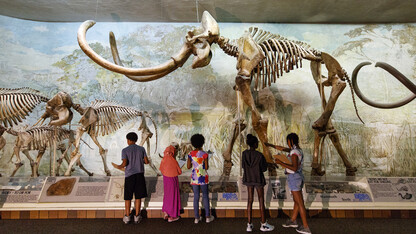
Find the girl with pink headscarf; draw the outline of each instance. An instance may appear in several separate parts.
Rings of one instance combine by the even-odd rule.
[[[164,156],[162,160],[159,168],[163,176],[164,190],[164,194],[162,211],[164,212],[164,219],[169,222],[173,222],[179,220],[181,206],[179,184],[178,176],[182,173],[178,163],[175,158],[175,152],[176,150],[174,146],[171,145],[166,148],[164,152]]]

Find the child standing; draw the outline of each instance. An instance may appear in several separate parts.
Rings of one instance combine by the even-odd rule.
[[[265,216],[264,193],[264,186],[266,185],[266,181],[263,172],[267,171],[267,163],[263,154],[256,150],[258,147],[258,138],[248,133],[246,141],[250,148],[242,153],[242,167],[244,171],[243,178],[243,184],[247,186],[248,194],[247,209],[248,217],[247,232],[252,232],[253,228],[252,219],[252,208],[254,192],[255,187],[257,192],[261,214],[261,225],[260,230],[264,232],[274,230],[274,226],[267,223]]]
[[[133,193],[135,196],[135,208],[134,223],[139,223],[142,218],[140,214],[141,206],[141,198],[147,197],[146,184],[144,174],[145,171],[144,164],[149,164],[146,152],[144,148],[136,144],[138,137],[136,133],[130,131],[126,136],[128,146],[122,150],[122,164],[118,165],[114,163],[111,164],[116,168],[125,171],[124,199],[125,201],[125,215],[123,218],[123,222],[127,225],[130,221],[130,215],[131,201],[133,197]]]
[[[306,210],[303,199],[302,190],[304,183],[304,178],[302,170],[303,166],[303,152],[299,145],[299,139],[298,135],[294,133],[291,133],[286,137],[289,148],[287,148],[266,143],[266,146],[274,147],[278,150],[289,152],[288,158],[291,162],[290,164],[283,162],[275,157],[275,162],[285,167],[285,173],[287,176],[287,182],[290,189],[293,197],[294,203],[293,213],[291,217],[286,223],[281,226],[286,227],[291,227],[296,228],[297,232],[305,234],[310,234],[311,232],[308,225],[306,217]],[[299,213],[302,220],[303,225],[298,225],[296,220]]]
[[[188,170],[192,167],[191,184],[193,189],[194,195],[194,199],[193,203],[194,209],[195,219],[194,223],[197,224],[201,219],[199,212],[199,206],[200,190],[202,190],[203,198],[203,205],[205,209],[206,223],[210,223],[214,220],[214,216],[210,215],[210,210],[208,192],[208,183],[209,183],[207,171],[209,167],[208,160],[208,154],[202,150],[202,147],[205,142],[204,136],[200,134],[196,134],[191,137],[191,143],[195,150],[191,151],[188,156],[187,165]]]
[[[182,172],[180,168],[178,163],[175,158],[176,150],[175,146],[179,145],[173,143],[164,150],[164,156],[162,160],[159,168],[163,176],[164,191],[163,204],[162,210],[164,214],[164,219],[168,219],[168,222],[173,222],[179,220],[181,206],[181,202],[178,177]]]

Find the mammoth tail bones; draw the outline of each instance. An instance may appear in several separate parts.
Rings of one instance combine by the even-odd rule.
[[[96,23],[90,20],[85,22],[79,27],[77,36],[80,47],[94,62],[108,70],[122,74],[131,79],[138,82],[147,82],[161,78],[179,68],[193,55],[192,68],[204,67],[209,64],[212,56],[210,46],[215,42],[226,54],[237,58],[237,74],[235,78],[235,89],[238,102],[246,104],[251,110],[252,125],[262,144],[264,154],[268,162],[273,162],[271,153],[264,143],[268,143],[267,134],[268,120],[262,116],[256,107],[249,85],[254,82],[255,89],[268,87],[278,78],[289,71],[302,66],[302,58],[310,61],[311,72],[321,97],[323,111],[321,115],[312,126],[315,135],[312,168],[312,175],[322,175],[326,172],[321,170],[322,152],[322,145],[327,134],[341,157],[346,168],[346,175],[354,175],[357,169],[351,165],[340,143],[339,136],[332,123],[331,116],[338,98],[346,86],[346,82],[351,83],[346,71],[342,68],[338,61],[329,54],[312,49],[306,43],[289,40],[278,35],[256,28],[252,28],[237,40],[232,41],[220,35],[218,24],[206,10],[202,15],[201,26],[189,31],[185,37],[185,41],[178,53],[160,65],[146,68],[132,68],[124,67],[119,56],[114,34],[110,31],[110,44],[114,62],[107,61],[90,48],[86,39],[87,30]],[[229,175],[232,167],[231,156],[232,149],[238,135],[246,126],[244,121],[234,120],[233,129],[228,145],[223,153],[224,163],[223,176]],[[325,96],[323,86],[332,87],[328,100]],[[323,76],[321,72],[321,64],[324,64],[328,72],[328,77]],[[356,108],[353,88],[351,88],[355,110],[361,121]],[[273,172],[272,167],[268,172]]]

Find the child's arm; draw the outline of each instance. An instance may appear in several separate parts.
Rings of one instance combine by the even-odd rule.
[[[113,162],[112,163],[113,167],[120,170],[124,171],[127,164],[127,159],[122,159],[122,163],[119,165],[118,165]]]
[[[299,161],[298,155],[294,154],[291,158],[292,159],[292,163],[291,164],[283,162],[277,158],[275,158],[275,162],[280,165],[293,171],[297,171],[298,169],[299,164],[298,159]]]
[[[149,160],[147,156],[144,156],[144,164],[149,164]]]
[[[178,174],[179,175],[183,174],[182,173],[182,171],[181,168],[179,166],[178,162],[176,162],[176,166]],[[176,161],[176,160],[175,159],[175,161]]]
[[[286,152],[290,152],[290,148],[288,148],[281,146],[271,144],[266,142],[267,143],[264,143],[266,146],[275,148],[275,149]]]
[[[187,163],[187,167],[189,170],[192,166],[192,163],[189,155],[188,156]]]
[[[204,170],[208,170],[209,169],[208,158],[207,156],[204,160],[205,165],[206,169]]]

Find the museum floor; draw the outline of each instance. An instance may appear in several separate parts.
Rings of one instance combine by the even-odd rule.
[[[71,219],[39,220],[0,220],[0,233],[57,233],[61,234],[66,233],[168,233],[208,233],[212,234],[217,233],[245,233],[246,223],[246,218],[220,218],[209,224],[204,223],[194,224],[192,218],[185,218],[173,223],[169,223],[161,219],[152,218],[150,219],[145,219],[139,224],[135,225],[131,224],[125,226],[120,219]],[[329,233],[333,234],[348,233],[416,233],[415,219],[345,219],[323,218],[311,218],[309,221],[311,229],[313,233]],[[280,227],[285,220],[284,218],[271,218],[268,222],[277,228],[271,233],[298,233],[293,229]],[[259,228],[260,219],[254,219],[255,228],[254,233],[260,233]]]

